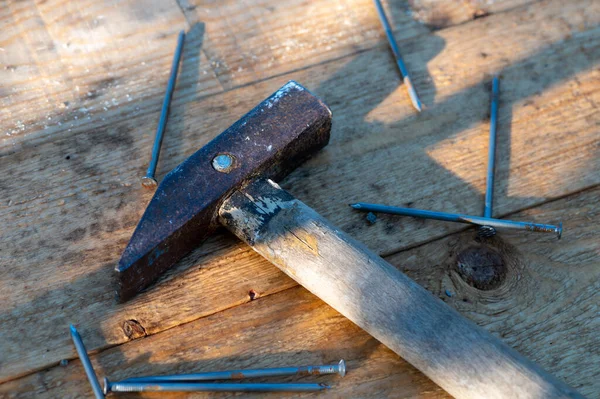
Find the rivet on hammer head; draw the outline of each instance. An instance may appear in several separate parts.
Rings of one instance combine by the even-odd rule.
[[[225,173],[229,173],[233,169],[235,168],[234,161],[234,157],[229,154],[220,154],[213,158],[212,165],[215,170],[219,172]]]

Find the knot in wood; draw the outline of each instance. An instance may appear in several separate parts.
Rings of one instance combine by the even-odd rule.
[[[480,290],[491,290],[497,288],[504,282],[507,272],[503,258],[499,253],[486,246],[469,247],[458,254],[455,269],[462,279],[468,284]]]
[[[147,333],[144,327],[136,320],[128,320],[123,323],[123,330],[126,336],[130,339],[136,339],[142,337],[146,337]]]

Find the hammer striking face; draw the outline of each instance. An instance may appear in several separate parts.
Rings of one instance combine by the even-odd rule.
[[[116,269],[118,276],[118,298],[122,301],[127,300],[154,281],[166,270],[201,243],[218,225],[218,210],[222,202],[233,192],[255,178],[262,177],[278,180],[284,177],[310,156],[328,143],[331,125],[331,111],[323,102],[294,81],[290,81],[205,146],[188,158],[166,176],[157,189],[123,254]]]

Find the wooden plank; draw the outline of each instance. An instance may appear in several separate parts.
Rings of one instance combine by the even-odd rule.
[[[501,1],[475,0],[471,0],[467,2],[462,2],[430,0],[409,0],[410,7],[408,11],[414,19],[419,21],[433,30],[437,30],[462,23],[521,6],[530,2],[526,0],[507,0]]]
[[[596,238],[598,228],[591,223],[598,218],[599,211],[596,205],[600,190],[597,188],[518,213],[510,218],[523,221],[538,217],[548,220],[565,220],[565,233],[559,242],[549,241],[537,234],[506,233],[480,243],[474,230],[456,234],[420,247],[393,255],[387,259],[460,312],[563,380],[587,397],[596,397],[600,389],[600,344],[598,306],[600,295],[600,263],[598,258],[599,244]],[[472,267],[482,267],[487,269],[486,275],[496,275],[500,280],[479,290],[466,282],[464,276],[473,276]]]
[[[205,22],[207,36],[204,50],[224,87],[229,88],[272,77],[331,60],[378,46],[386,47],[387,43],[372,0],[320,0],[316,1],[302,0],[281,1],[273,0],[252,1],[251,8],[248,3],[233,0],[219,1],[179,0],[189,23]],[[427,33],[431,28],[438,29],[467,21],[483,15],[500,12],[531,2],[531,0],[508,0],[496,1],[491,5],[484,1],[477,1],[465,3],[418,0],[407,2],[387,2],[385,6],[398,41],[404,41]],[[422,69],[423,65],[407,56],[406,60],[410,70]],[[384,61],[388,68],[394,68],[393,61],[391,57]]]
[[[384,44],[385,40],[374,10],[369,0],[363,0],[350,4],[341,1],[295,2],[262,1],[250,8],[244,3],[232,1],[196,4],[180,2],[190,23],[187,24],[176,1],[136,0],[102,3],[89,0],[72,4],[58,0],[39,3],[28,0],[8,3],[0,12],[0,22],[6,27],[0,40],[0,76],[3,82],[1,93],[0,153],[16,151],[24,140],[39,142],[60,135],[89,131],[135,115],[147,115],[157,119],[178,30],[188,28],[188,34],[174,107],[181,106],[191,99],[278,75]],[[388,7],[400,40],[426,33],[430,30],[412,17],[411,10],[399,4]],[[435,13],[452,13],[445,26],[470,19],[470,11],[444,9]],[[494,3],[489,12],[499,12],[533,0],[505,0]],[[432,6],[419,4],[419,16]],[[311,15],[299,20],[296,15]],[[206,28],[209,40],[204,40]],[[385,61],[392,68],[392,60]]]
[[[402,87],[392,88],[386,82],[397,75],[383,61],[389,56],[385,47],[205,99],[173,112],[170,125],[173,129],[165,141],[162,171],[169,170],[286,81],[294,77],[325,98],[334,111],[333,139],[328,148],[285,180],[285,187],[345,230],[381,253],[388,253],[426,242],[461,228],[455,225],[383,217],[369,228],[360,215],[351,213],[345,203],[356,200],[407,201],[424,208],[479,213],[482,206],[487,136],[486,116],[488,91],[482,82],[489,71],[503,71],[505,82],[501,98],[496,201],[499,216],[598,184],[598,159],[593,155],[599,139],[593,124],[594,106],[599,97],[597,71],[592,68],[598,56],[598,28],[584,30],[597,25],[596,2],[563,5],[560,1],[547,1],[516,12],[494,16],[449,29],[406,47],[417,57],[427,59],[432,81],[417,72],[417,84],[431,109],[416,117]],[[249,300],[250,289],[263,296],[294,285],[233,241],[219,236],[204,245],[160,285],[126,305],[115,306],[111,292],[111,272],[150,196],[138,185],[153,139],[138,132],[152,132],[155,123],[142,115],[94,132],[23,147],[20,152],[3,156],[0,165],[0,214],[9,228],[0,232],[3,245],[0,261],[6,273],[1,284],[7,310],[0,315],[3,355],[0,366],[0,381],[52,365],[75,354],[67,338],[55,326],[79,323],[94,350],[169,328]],[[537,214],[535,221],[547,221]]]
[[[302,286],[422,372],[452,396],[458,399],[503,398],[534,398],[542,395],[545,399],[583,398],[570,387],[546,372],[498,339],[469,321],[359,242],[341,231],[320,215],[271,181],[259,180],[235,191],[223,204],[219,213],[220,220],[225,227]],[[497,253],[482,247],[468,249],[457,256],[459,264],[458,272],[467,276],[463,279],[479,289],[485,283],[498,285],[505,273],[500,269],[495,276],[481,260],[483,252],[488,258]],[[420,257],[423,268],[430,266],[428,257]],[[495,263],[489,266],[499,269],[502,265]]]
[[[547,243],[534,234],[506,234],[484,243],[474,240],[474,230],[456,234],[393,256],[389,260],[456,309],[591,398],[600,390],[600,382],[596,377],[600,371],[600,338],[597,333],[600,323],[597,313],[600,271],[597,255],[600,245],[597,239],[597,226],[590,222],[598,218],[599,211],[595,205],[600,187],[513,215],[515,219],[526,220],[536,215],[545,218],[564,217],[568,222],[568,233],[559,244]],[[169,330],[104,351],[91,357],[98,374],[117,380],[134,376],[239,368],[284,366],[294,364],[329,363],[344,357],[348,362],[348,377],[320,377],[315,380],[333,384],[332,397],[450,398],[446,394],[412,367],[361,330],[303,289],[294,288]],[[22,398],[77,397],[89,395],[90,389],[79,360],[74,360],[65,367],[57,367],[0,385],[0,396],[12,394]],[[495,290],[475,290],[453,272],[459,254],[471,247],[484,247],[500,253],[509,270],[502,284]],[[67,340],[68,333],[66,324],[61,332]],[[90,340],[89,331],[83,332],[85,342]],[[184,397],[204,397],[208,395],[197,394]],[[140,397],[156,397],[149,394]]]
[[[0,11],[0,23],[3,27],[0,39],[0,74],[3,84],[0,100],[0,153],[16,151],[24,140],[46,140],[58,135],[67,136],[77,132],[89,132],[101,126],[109,126],[117,120],[145,114],[157,122],[179,30],[189,28],[176,0],[134,0],[103,2],[88,0],[75,2],[61,1],[36,2],[27,0],[22,2],[9,1]],[[207,60],[200,52],[203,38],[203,26],[198,25],[187,39],[179,85],[187,88],[175,95],[176,100],[182,96],[220,92],[222,89]]]
[[[211,370],[258,367],[279,367],[295,365],[331,363],[343,358],[347,361],[348,373],[344,378],[329,376],[297,378],[278,378],[277,381],[314,381],[330,383],[333,387],[331,395],[342,397],[450,398],[441,389],[397,356],[318,299],[301,288],[294,288],[283,293],[228,310],[156,335],[105,351],[91,357],[94,368],[98,374],[115,380],[154,373],[176,373],[191,370]],[[57,367],[0,385],[0,396],[13,394],[21,397],[50,398],[59,396],[65,398],[88,397],[91,391],[78,359],[63,367]],[[166,395],[175,398],[230,397],[236,394],[198,394]],[[267,395],[267,397],[303,397],[311,394],[278,394]],[[145,397],[158,397],[151,394],[121,394],[122,398]],[[265,394],[249,394],[248,397],[264,397]]]
[[[253,2],[250,8],[248,3],[233,0],[217,1],[181,0],[181,5],[190,24],[200,21],[206,24],[206,43],[204,50],[224,87],[229,88],[279,75],[358,52],[385,43],[385,37],[371,0],[346,1],[338,0],[321,0],[317,1],[297,0],[286,1],[264,0]],[[390,17],[398,28],[396,33],[398,40],[413,38],[429,31],[424,25],[412,19],[405,9],[405,5],[397,3],[390,11]],[[387,65],[393,68],[391,57]]]

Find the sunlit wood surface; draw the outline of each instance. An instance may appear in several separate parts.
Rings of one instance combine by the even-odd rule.
[[[334,112],[331,144],[282,182],[284,187],[468,317],[592,399],[600,397],[600,242],[599,238],[600,129],[597,105],[600,101],[600,3],[596,1],[481,0],[466,2],[422,0],[385,2],[401,51],[426,109],[420,115],[414,111],[398,75],[371,0],[207,1],[194,0],[44,1],[6,1],[0,9],[0,398],[89,398],[92,393],[67,331],[70,323],[78,325],[98,374],[115,380],[137,375],[334,362],[344,357],[349,364],[346,378],[318,377],[334,389],[318,395],[337,397],[443,398],[449,396],[426,377],[302,288],[235,238],[220,232],[169,272],[157,285],[122,306],[114,303],[112,272],[151,195],[139,182],[147,166],[178,31],[189,30],[158,171],[161,177],[291,78],[323,98]],[[494,216],[543,223],[565,222],[562,240],[547,235],[503,232],[492,240],[477,241],[476,231],[462,225],[381,215],[373,226],[346,204],[361,201],[479,215],[483,212],[488,132],[489,84],[493,73],[501,76]],[[504,268],[498,285],[475,288],[456,271],[472,248],[489,250],[500,255]],[[173,394],[159,397],[205,397],[209,394]]]

